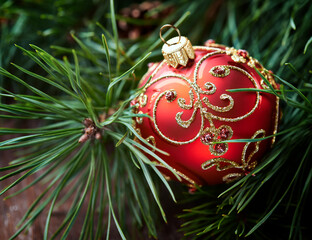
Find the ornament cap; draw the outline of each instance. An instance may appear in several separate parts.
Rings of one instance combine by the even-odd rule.
[[[180,33],[179,29],[172,25],[169,24],[163,25],[160,30],[160,37],[164,44],[162,48],[162,53],[168,65],[172,66],[172,67],[176,68],[180,65],[184,66],[185,67],[190,59],[194,59],[195,55],[193,47],[191,43],[188,38],[185,37],[180,35]],[[178,34],[179,36],[172,38],[167,41],[162,37],[162,30],[167,27],[174,28]]]

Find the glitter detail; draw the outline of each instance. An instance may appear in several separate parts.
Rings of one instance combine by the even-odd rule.
[[[261,142],[262,141],[259,141],[255,142],[255,148],[253,152],[251,152],[246,161],[246,153],[248,148],[251,143],[252,142],[247,142],[244,147],[243,149],[242,156],[241,161],[242,159],[242,164],[244,165],[244,169],[246,169],[248,167],[249,163],[256,152],[257,153],[259,150],[259,146]],[[265,136],[265,130],[261,129],[257,131],[256,131],[252,137],[250,138],[253,139],[254,139],[260,135],[261,135],[260,138],[266,137]]]
[[[222,141],[231,139],[233,135],[233,131],[231,127],[226,125],[221,125],[218,129],[218,136]]]
[[[220,131],[219,135],[221,140],[225,140],[229,138],[230,134],[230,132],[227,128],[223,127],[225,128],[221,128]]]
[[[190,178],[181,172],[176,170],[177,169],[173,169],[180,177],[187,181],[192,185],[190,186],[195,186],[196,185],[195,181]]]
[[[145,139],[145,140],[153,145],[154,149],[153,147],[152,151],[155,152],[156,145],[156,141],[154,136],[150,136]]]
[[[206,128],[203,132],[200,138],[201,142],[206,145],[209,145],[209,149],[211,153],[215,156],[220,156],[224,154],[228,151],[228,143],[223,143],[213,144],[213,142],[217,142],[221,140],[229,140],[233,135],[233,131],[230,126],[222,125],[217,129],[214,127]],[[222,138],[221,135],[224,137],[224,130],[227,133],[226,138]]]
[[[138,135],[142,137],[141,130],[140,129],[135,127],[135,129],[134,127],[135,131],[139,134]]]
[[[231,168],[240,169],[245,172],[246,170],[250,171],[254,169],[256,167],[257,163],[256,161],[251,162],[252,158],[259,150],[259,146],[262,140],[255,142],[255,148],[246,159],[246,155],[248,147],[250,146],[251,142],[247,142],[244,146],[242,153],[241,162],[240,164],[222,157],[215,158],[205,161],[201,166],[203,170],[206,170],[211,168],[215,166],[217,171],[223,171]],[[251,139],[255,139],[258,137],[263,138],[265,135],[265,130],[261,129],[257,131],[256,131],[251,138]],[[223,179],[226,183],[228,178],[229,179],[236,180],[231,178],[235,176],[231,175],[227,174]],[[244,175],[241,173],[235,173],[236,177],[240,177]],[[221,126],[220,129],[222,129]]]
[[[189,183],[189,186],[194,187],[196,186],[196,182],[189,177],[184,174],[181,172],[173,168],[172,168],[170,169],[169,170],[169,171],[172,170],[179,176],[183,179]],[[166,168],[162,163],[156,162],[152,162],[154,163],[156,167],[162,167]],[[167,176],[165,177],[170,180],[171,178]]]
[[[263,79],[261,79],[260,84],[263,89],[265,89],[269,90],[270,89],[268,85],[265,83]]]
[[[232,161],[221,157],[219,158],[215,158],[208,161],[204,162],[201,166],[203,170],[207,170],[215,166],[217,171],[223,171],[232,168],[237,168],[241,169],[242,167],[241,165],[234,161]]]
[[[225,183],[229,183],[234,181],[242,177],[243,176],[245,175],[242,173],[231,173],[226,175],[225,176],[224,175],[222,179]]]
[[[226,47],[226,54],[231,56],[231,57],[234,62],[241,63],[246,63],[246,57],[243,57],[247,55],[248,57],[248,53],[247,50],[245,54],[245,52],[242,52],[246,50],[236,50],[235,48],[231,47],[232,48]]]
[[[212,83],[210,82],[206,82],[204,85],[205,89],[209,90],[207,91],[209,92],[205,91],[199,93],[201,93],[205,94],[206,93],[211,94],[215,93],[216,89],[216,86]]]
[[[276,83],[275,83],[272,71],[269,70],[269,71],[265,69],[262,67],[263,68],[258,68],[258,69],[265,79],[267,79],[268,82],[276,89],[278,88]],[[265,84],[263,79],[261,79],[261,86],[265,89],[271,89],[266,85],[268,84]]]
[[[209,132],[205,134],[203,134],[200,138],[200,139],[204,144],[208,145],[212,142],[214,138],[214,134],[210,132]]]
[[[234,106],[234,102],[233,98],[229,95],[225,94],[222,94],[220,97],[221,100],[229,100],[229,105],[224,107],[215,106],[210,103],[208,97],[204,97],[202,100],[208,107],[215,111],[220,112],[226,112],[230,111],[233,107]]]
[[[248,62],[247,65],[252,68],[254,68],[256,63],[256,59],[255,59],[251,57],[250,57]]]
[[[180,145],[187,144],[193,142],[200,136],[204,126],[204,119],[202,111],[200,111],[201,117],[201,125],[199,131],[195,137],[187,141],[177,141],[169,138],[163,134],[160,130],[158,125],[156,116],[157,108],[159,102],[163,97],[166,93],[166,91],[158,95],[155,101],[153,109],[153,121],[155,129],[160,136],[167,141],[174,144]],[[177,124],[184,128],[188,128],[195,118],[198,109],[202,109],[201,103],[198,99],[200,99],[199,94],[200,93],[196,93],[197,100],[195,102],[193,105],[193,113],[190,119],[184,122],[181,118],[183,112],[179,112],[176,114],[176,118]],[[168,75],[157,78],[152,81],[148,84],[147,83],[146,89],[152,85],[153,84],[165,78],[172,77],[178,78],[183,80],[187,82],[192,88],[192,86],[194,87],[191,81],[185,77],[181,75],[171,74],[173,75]],[[181,101],[180,99],[180,104],[183,103],[182,99]]]
[[[198,109],[199,109],[199,103],[200,105],[199,101],[196,101],[194,105],[196,106],[194,106],[194,110],[192,114],[192,115],[189,120],[185,120],[187,121],[181,119],[181,117],[183,114],[183,112],[179,112],[177,113],[175,118],[178,124],[179,125],[184,128],[188,128],[194,120]]]
[[[239,49],[238,51],[237,49],[237,54],[242,57],[245,58],[246,58],[250,55],[249,54],[246,50]]]
[[[194,96],[193,92],[191,89],[189,92],[190,100],[190,104],[186,104],[186,100],[183,98],[179,98],[178,100],[178,104],[180,108],[187,110],[189,110],[193,108]]]
[[[171,102],[175,100],[177,96],[177,94],[175,90],[170,90],[166,92],[165,97],[167,101],[167,102]]]
[[[249,116],[255,111],[259,104],[260,100],[260,93],[258,92],[256,92],[256,101],[254,107],[247,113],[245,115],[234,118],[228,118],[216,116],[210,113],[205,115],[210,115],[211,118],[222,121],[229,122],[236,122],[241,120]],[[246,76],[247,76],[249,80],[253,83],[254,87],[257,88],[257,84],[254,78],[246,71],[238,67],[230,65],[227,65],[228,68],[232,70],[236,70],[242,73]],[[230,108],[231,106],[231,99],[232,99],[229,95],[225,94],[222,98],[223,93],[220,97],[221,100],[229,99],[230,103],[230,105],[226,107]],[[222,109],[222,108],[217,107],[212,110],[218,111]],[[226,111],[226,109],[223,110]],[[208,117],[210,116],[205,116]]]
[[[138,124],[142,124],[143,122],[143,117],[136,117],[136,121]],[[143,114],[143,112],[141,111],[139,111],[138,114]]]
[[[275,135],[277,133],[279,120],[279,97],[276,97],[276,105],[275,112],[276,110],[275,115],[275,119],[274,128],[273,135]],[[273,145],[275,143],[276,137],[277,136],[273,136],[271,144]]]
[[[226,150],[226,146],[225,143],[219,143],[214,145],[214,150],[217,154],[221,154],[223,155]]]
[[[223,78],[224,77],[228,76],[230,73],[230,68],[229,70],[226,66],[222,65],[220,66],[215,66],[210,69],[209,73],[214,76],[217,77]]]
[[[229,149],[228,144],[229,143],[220,143],[216,144],[213,144],[209,145],[209,149],[212,155],[217,156],[221,156],[225,154],[228,150]]]
[[[139,104],[141,108],[145,106],[146,106],[148,98],[147,95],[146,95],[143,93],[142,92],[139,96]]]

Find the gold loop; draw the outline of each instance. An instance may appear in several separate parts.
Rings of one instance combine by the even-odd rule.
[[[179,43],[181,39],[181,35],[179,29],[173,25],[169,24],[167,24],[163,25],[160,29],[160,34],[159,32],[160,38],[163,42],[169,46],[174,45]],[[177,33],[178,33],[179,37],[178,41],[177,43],[169,44],[162,36],[162,31],[164,28],[168,28],[166,27],[173,28],[174,28]]]

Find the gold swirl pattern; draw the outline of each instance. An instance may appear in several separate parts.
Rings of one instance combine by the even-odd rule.
[[[218,67],[220,66],[216,66],[212,68],[211,69],[209,72],[211,74],[216,77],[224,77],[229,75],[230,73],[229,67],[228,69],[226,66]],[[221,73],[218,73],[218,71],[221,71]]]
[[[230,126],[224,124],[217,129],[214,125],[214,120],[226,122],[236,122],[248,117],[255,111],[259,104],[260,100],[260,93],[256,92],[256,99],[254,105],[251,110],[242,116],[229,118],[213,115],[217,112],[223,113],[231,110],[234,106],[234,100],[229,94],[220,94],[220,100],[228,102],[227,106],[215,106],[209,100],[209,95],[214,95],[217,89],[213,82],[207,81],[202,87],[197,84],[199,69],[204,60],[217,54],[225,54],[230,56],[232,60],[238,63],[246,63],[249,67],[258,69],[269,81],[275,89],[277,87],[271,72],[266,70],[257,60],[253,58],[244,50],[237,50],[233,48],[227,48],[223,49],[212,47],[194,46],[194,50],[205,51],[210,51],[198,61],[195,67],[193,78],[189,79],[184,76],[176,74],[170,74],[164,75],[155,79],[156,75],[167,61],[164,60],[157,65],[155,63],[148,73],[153,72],[150,76],[149,81],[144,88],[142,93],[137,99],[137,104],[133,111],[137,112],[139,107],[143,108],[147,105],[148,101],[147,89],[157,82],[166,78],[177,78],[182,80],[190,87],[188,99],[180,97],[174,89],[166,90],[156,95],[151,96],[150,103],[154,101],[152,108],[152,122],[156,130],[160,137],[172,144],[181,145],[191,143],[198,139],[204,144],[208,146],[211,154],[217,157],[204,162],[201,166],[204,171],[215,166],[217,171],[224,171],[230,169],[240,169],[241,173],[233,172],[228,174],[223,177],[223,182],[230,182],[245,175],[244,171],[248,172],[256,168],[257,162],[252,160],[253,156],[259,151],[259,146],[261,141],[255,142],[253,151],[246,157],[250,142],[245,144],[241,157],[241,163],[229,160],[221,156],[227,152],[228,148],[228,143],[220,143],[222,151],[218,151],[215,142],[231,139],[233,132]],[[196,117],[200,117],[201,121],[198,131],[194,137],[185,141],[179,141],[172,139],[164,134],[159,127],[156,114],[159,103],[165,99],[169,103],[178,105],[182,110],[176,114],[175,119],[178,125],[184,128],[189,128],[194,121]],[[232,71],[238,71],[248,78],[255,88],[261,87],[267,89],[268,87],[262,79],[259,85],[252,76],[245,70],[236,66],[230,65],[219,65],[211,68],[209,72],[213,77],[223,78],[231,74]],[[277,132],[279,113],[279,100],[277,97],[276,102],[276,108],[274,134]],[[195,186],[195,181],[184,174],[174,169],[175,172],[192,186]],[[188,120],[182,120],[183,110],[189,110],[193,111]],[[265,130],[261,129],[254,133],[253,139],[259,136],[265,136]],[[150,136],[145,139],[156,147],[156,142],[155,137]],[[141,123],[141,118],[136,118],[137,125]],[[210,124],[205,129],[205,120]],[[141,135],[139,127],[134,129]],[[158,165],[164,167],[159,162]],[[213,113],[207,109],[213,110]],[[157,96],[155,100],[153,96]],[[272,141],[273,144],[275,136]]]
[[[274,135],[272,139],[271,145],[273,145],[275,142],[276,138],[275,134],[276,135],[278,129],[279,117],[279,97],[276,97],[276,107],[275,112],[276,110],[275,120],[273,134]]]
[[[215,111],[220,112],[227,112],[232,109],[234,105],[234,101],[232,97],[231,96],[226,94],[222,94],[220,97],[220,100],[229,100],[229,105],[224,107],[216,106],[210,103],[208,98],[206,97],[205,96],[202,100],[207,106]]]
[[[233,135],[233,131],[230,127],[226,125],[222,125],[217,129],[214,127],[210,127],[205,129],[202,133],[200,140],[201,140],[203,144],[208,145],[209,145],[209,149],[211,153],[212,154],[216,156],[220,156],[226,153],[228,149],[228,143],[225,143],[213,144],[213,142],[217,142],[221,140],[223,141],[225,140],[229,140]]]
[[[227,122],[234,122],[242,120],[252,114],[259,105],[260,97],[259,92],[256,92],[256,100],[252,109],[244,115],[239,117],[229,118],[218,116],[208,111],[208,108],[220,113],[229,112],[234,106],[234,99],[228,94],[220,94],[220,100],[229,102],[227,106],[216,106],[211,103],[208,96],[214,94],[217,90],[215,85],[211,82],[204,83],[203,89],[197,84],[198,78],[198,72],[201,65],[205,59],[218,54],[228,54],[227,51],[220,49],[213,49],[214,51],[206,54],[196,64],[194,72],[193,80],[189,79],[184,76],[177,74],[169,74],[153,79],[153,78],[163,64],[165,62],[160,63],[151,76],[151,80],[145,87],[142,94],[139,97],[140,106],[145,106],[147,102],[147,97],[145,94],[146,90],[154,84],[166,78],[177,78],[183,80],[190,88],[189,93],[189,103],[185,98],[179,97],[174,89],[167,90],[159,94],[154,103],[152,119],[156,130],[161,137],[172,144],[182,145],[192,143],[208,131],[212,132],[216,129],[212,120],[217,120]],[[177,113],[175,117],[177,124],[183,128],[189,128],[194,121],[198,111],[202,122],[201,123],[197,134],[191,139],[184,141],[178,141],[170,138],[161,131],[158,124],[156,113],[160,101],[166,98],[168,103],[174,103],[177,97],[177,103],[180,108],[184,110],[193,110],[191,117],[187,120],[182,120],[183,111]],[[228,65],[222,65],[218,66],[215,66],[210,69],[210,74],[215,77],[222,78],[228,76],[231,71],[238,71],[247,77],[251,82],[255,88],[257,88],[257,84],[254,78],[245,70],[236,66]],[[215,151],[215,145],[208,143],[210,152],[216,156],[224,155],[228,148],[228,144],[223,144],[221,150]],[[204,125],[206,119],[210,125],[208,129],[204,130]],[[230,131],[232,137],[233,134],[232,130],[229,126],[223,125]],[[171,99],[166,97],[171,95]],[[141,119],[137,119],[139,124]],[[209,48],[202,48],[206,50]]]
[[[172,74],[170,75],[166,75],[158,78],[149,83],[146,87],[147,88],[151,85],[165,78],[173,77],[181,79],[188,83],[194,90],[197,96],[196,95],[197,99],[194,104],[194,96],[192,91],[188,92],[190,93],[191,103],[190,103],[193,107],[193,112],[191,117],[189,120],[183,121],[181,118],[183,112],[178,112],[176,115],[176,120],[178,125],[184,128],[188,128],[194,120],[198,109],[202,109],[202,105],[199,99],[200,99],[200,95],[199,94],[194,87],[191,81],[185,77],[181,75]],[[161,99],[166,95],[167,91],[164,91],[156,98],[153,110],[153,120],[156,131],[158,132],[161,137],[171,143],[179,145],[187,144],[195,141],[200,135],[204,127],[204,117],[202,115],[201,119],[201,124],[200,129],[195,137],[187,141],[178,141],[171,139],[163,134],[159,128],[156,117],[156,113],[158,104]],[[191,106],[186,104],[186,100],[184,99],[179,98],[178,100],[178,104],[179,104],[179,102],[182,109],[186,109]],[[201,110],[201,116],[202,114],[203,115]]]
[[[180,177],[187,182],[188,182],[188,186],[190,187],[194,187],[196,186],[196,182],[192,179],[181,172],[173,168],[172,170]],[[157,167],[161,167],[166,168],[163,164],[158,162],[154,162],[155,166]],[[166,179],[169,180],[172,178],[168,176],[164,174],[163,174]]]
[[[181,117],[183,113],[184,112],[179,112],[177,113],[175,118],[177,122],[177,124],[184,128],[188,128],[194,120],[198,109],[200,108],[199,103],[197,100],[194,105],[194,110],[191,117],[190,118],[190,119],[185,121],[181,119]]]
[[[143,93],[141,93],[139,97],[139,105],[141,108],[145,106],[146,106],[148,98],[147,95],[146,95]]]
[[[143,117],[136,117],[136,121],[138,124],[142,124],[143,122]],[[139,111],[138,114],[143,114],[143,112],[141,111]]]
[[[232,161],[221,157],[219,158],[215,158],[205,162],[201,165],[203,170],[206,170],[214,166],[216,166],[217,171],[223,171],[232,168],[243,168],[243,166],[234,161]],[[222,163],[226,163],[227,165],[222,164]]]
[[[244,175],[241,173],[231,173],[226,175],[221,179],[225,182],[228,183],[229,183],[238,179],[242,177]]]
[[[190,104],[187,105],[186,102],[187,101],[183,98],[179,98],[178,100],[178,104],[180,108],[187,110],[189,110],[193,108],[194,95],[191,89],[189,92],[190,100]]]
[[[209,115],[214,119],[216,119],[221,121],[232,122],[236,122],[241,120],[244,119],[252,114],[257,108],[259,104],[260,100],[260,93],[258,92],[256,92],[256,102],[253,108],[247,113],[245,115],[234,118],[226,118],[218,116],[211,114]],[[257,85],[256,80],[246,71],[240,68],[235,66],[227,65],[226,67],[232,70],[236,70],[242,73],[246,76],[247,76],[249,80],[253,83],[254,87],[254,88],[258,88]],[[225,100],[226,99],[230,100],[230,105],[233,104],[234,106],[234,103],[235,102],[231,103],[231,99],[232,99],[229,95],[225,94],[227,96],[223,96],[221,99],[222,94],[220,97],[221,100]],[[229,108],[228,111],[232,109],[233,108]],[[214,110],[218,108],[213,109],[213,110],[217,111],[219,110]]]
[[[246,51],[246,56],[245,56],[238,54],[239,51],[243,51],[241,50],[236,50],[235,48],[231,47],[232,48],[226,47],[226,54],[231,56],[232,60],[239,63],[246,63],[246,57],[249,55],[247,51],[243,50],[245,53]]]
[[[254,169],[256,167],[257,163],[256,161],[252,162],[251,161],[252,157],[259,151],[259,146],[261,142],[261,140],[256,142],[255,143],[255,148],[249,155],[246,160],[246,155],[249,145],[250,147],[251,142],[247,142],[244,146],[241,159],[241,163],[240,164],[234,161],[229,160],[221,157],[217,158],[215,158],[205,161],[201,166],[203,170],[206,170],[211,168],[215,166],[217,171],[222,171],[233,168],[237,169],[241,169],[243,171],[250,171]],[[232,173],[228,174],[223,177],[223,181],[228,182],[232,181],[244,175],[244,173]],[[263,138],[265,135],[265,130],[261,129],[257,131],[256,131],[251,138],[251,139],[255,139],[258,137]]]
[[[156,145],[156,141],[154,136],[150,136],[145,139],[145,140],[153,145],[155,147],[151,150],[154,152],[155,152]]]
[[[251,171],[249,164],[249,163],[254,155],[255,153],[259,151],[259,146],[261,141],[259,141],[255,143],[255,148],[253,152],[251,152],[246,161],[246,155],[247,149],[251,143],[252,142],[247,142],[244,147],[241,160],[243,165],[245,170],[246,168]],[[250,138],[253,139],[254,139],[259,136],[261,138],[265,137],[265,130],[261,129],[257,131],[256,131],[252,137]],[[252,169],[255,167],[251,167]]]

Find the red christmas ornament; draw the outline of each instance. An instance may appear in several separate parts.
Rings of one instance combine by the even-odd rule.
[[[247,51],[230,48],[217,44],[213,41],[207,42],[206,46],[192,47],[188,39],[179,35],[179,37],[172,38],[167,42],[160,36],[165,43],[163,49],[165,60],[159,63],[151,64],[148,71],[139,84],[140,88],[145,85],[142,94],[132,102],[135,113],[141,113],[148,114],[151,118],[136,118],[134,126],[140,135],[158,148],[168,153],[168,156],[155,152],[176,171],[183,181],[191,186],[198,185],[210,185],[229,182],[247,174],[254,169],[266,152],[274,142],[275,138],[253,142],[221,142],[226,140],[262,138],[276,133],[278,125],[279,113],[279,99],[270,93],[252,91],[230,92],[226,90],[242,88],[269,89],[254,67],[266,77],[272,86],[277,87],[272,75],[255,59],[249,56]],[[177,178],[161,164],[157,163],[160,170],[171,179]]]

